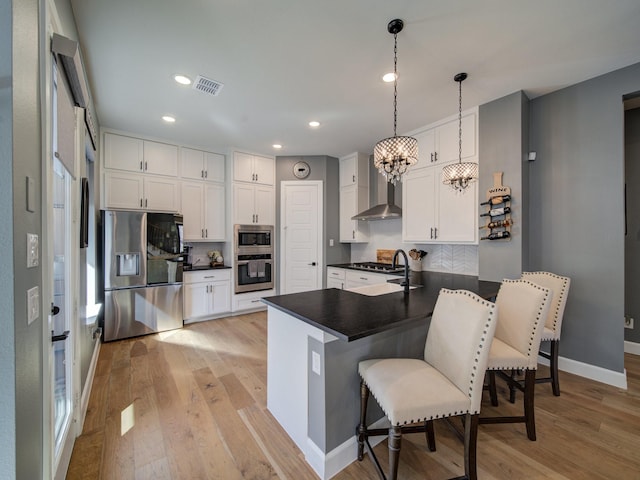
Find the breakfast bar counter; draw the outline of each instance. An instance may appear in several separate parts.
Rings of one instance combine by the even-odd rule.
[[[371,296],[334,288],[264,298],[263,302],[268,305],[267,407],[305,455],[307,461],[322,479],[330,478],[357,458],[355,431],[359,413],[359,378],[356,367],[362,359],[384,357],[422,357],[430,318],[441,288],[470,290],[485,298],[491,298],[497,294],[499,283],[483,281],[474,276],[429,272],[411,272],[410,281],[414,288],[407,294],[400,292]],[[377,406],[369,411],[369,424],[384,421],[384,415]]]

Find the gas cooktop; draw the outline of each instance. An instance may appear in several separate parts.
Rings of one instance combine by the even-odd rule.
[[[399,265],[394,269],[391,264],[375,262],[361,262],[359,263],[352,263],[350,267],[363,270],[377,271],[384,272],[399,272],[404,270],[404,265]]]

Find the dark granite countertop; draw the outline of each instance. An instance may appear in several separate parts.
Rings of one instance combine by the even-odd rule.
[[[401,292],[375,296],[368,296],[335,288],[268,297],[261,300],[266,304],[289,314],[307,323],[348,342],[398,327],[421,318],[427,319],[431,315],[441,288],[469,290],[485,298],[491,298],[497,294],[500,282],[481,281],[475,276],[431,272],[411,272],[410,284],[422,286],[411,290],[408,296]]]
[[[196,265],[198,266],[193,266],[188,268],[184,268],[182,272],[199,271],[208,270],[229,269],[232,267],[224,265],[220,266],[200,265]]]

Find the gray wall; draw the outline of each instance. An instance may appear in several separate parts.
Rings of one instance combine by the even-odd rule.
[[[640,90],[640,63],[534,99],[530,103],[530,150],[537,151],[537,159],[530,167],[530,266],[532,270],[546,270],[569,276],[572,280],[563,325],[561,356],[619,372],[624,370],[623,342],[624,290],[624,227],[623,204],[624,169],[624,118],[622,95]]]
[[[43,285],[41,284],[44,246],[41,247],[40,266],[26,269],[26,233],[37,233],[42,240],[42,204],[40,194],[42,190],[42,140],[40,98],[39,42],[45,43],[39,34],[39,0],[20,0],[13,2],[13,77],[18,80],[13,82],[13,202],[5,204],[13,206],[13,263],[14,316],[15,340],[15,444],[16,463],[15,477],[19,479],[36,479],[42,477],[44,465],[43,452],[43,374],[42,341],[46,312],[43,307],[47,303],[42,299]],[[27,325],[26,290],[38,285],[41,293],[41,314],[31,325]],[[26,176],[32,177],[35,183],[37,208],[35,213],[26,212]],[[13,439],[2,447],[14,443]]]
[[[528,222],[526,204],[528,196],[526,152],[528,145],[528,100],[522,91],[512,94],[479,107],[479,146],[480,170],[478,187],[480,201],[486,201],[486,191],[493,186],[493,172],[503,172],[503,185],[511,187],[512,199],[510,203],[514,224],[511,228],[511,240],[480,241],[478,249],[479,261],[479,277],[484,280],[501,281],[505,278],[519,278],[523,270],[527,269],[526,239],[528,235]],[[487,207],[480,207],[480,213],[485,212]],[[487,222],[486,218],[482,216],[481,225]],[[488,232],[482,229],[481,236]]]
[[[350,245],[339,243],[339,166],[337,158],[326,156],[278,156],[276,160],[276,232],[279,232],[280,225],[281,193],[280,181],[323,181],[323,256],[324,260],[323,271],[323,286],[326,285],[326,265],[350,262]],[[293,174],[293,165],[299,161],[304,161],[310,165],[310,175],[304,180],[297,179]],[[276,285],[279,290],[280,274],[279,267],[276,271]],[[279,252],[280,244],[280,238],[277,234],[276,247],[276,252]],[[329,239],[334,239],[334,247],[329,246]]]
[[[626,199],[626,208],[627,212],[626,221],[625,250],[625,314],[632,316],[634,320],[634,329],[624,329],[625,340],[633,342],[640,343],[640,302],[640,258],[640,217],[638,213],[640,206],[640,108],[625,111],[625,167]]]
[[[4,367],[0,369],[0,403],[2,410],[0,417],[0,457],[0,478],[16,478],[15,438],[16,432],[16,418],[15,399],[16,387],[15,326],[13,321],[14,315],[13,269],[14,258],[6,254],[4,268],[0,269],[0,309],[3,319],[0,323],[0,364]],[[0,205],[9,206],[13,203],[12,121],[13,114],[12,103],[12,1],[8,0],[0,0],[0,169],[4,174],[0,176]],[[13,251],[13,212],[11,208],[0,208],[0,243],[7,252]]]

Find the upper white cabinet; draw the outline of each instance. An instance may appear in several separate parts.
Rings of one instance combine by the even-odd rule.
[[[415,135],[419,143],[419,163],[406,174],[403,180],[403,241],[422,243],[478,243],[478,222],[477,207],[478,203],[477,182],[472,183],[463,193],[457,193],[442,183],[442,170],[444,166],[458,161],[459,153],[459,141],[458,122],[457,118]],[[462,119],[462,161],[478,161],[477,148],[477,108],[464,113]]]
[[[275,190],[273,187],[258,185],[252,185],[240,183],[234,183],[233,188],[233,203],[234,207],[233,224],[246,224],[275,225]]]
[[[105,168],[177,177],[178,173],[178,146],[110,133],[105,133],[104,140],[104,164]]]
[[[181,190],[182,210],[184,225],[184,240],[189,241],[225,241],[225,185],[202,182],[195,182],[183,181]]]
[[[178,181],[174,178],[121,172],[113,170],[105,172],[104,183],[104,199],[106,208],[145,210],[175,212],[179,211]]]
[[[435,164],[443,165],[459,159],[459,125],[457,115],[454,120],[452,116],[445,121],[413,135],[418,141],[418,163],[410,169],[414,170],[424,168]],[[462,159],[477,158],[477,108],[469,111],[463,112],[462,121]]]
[[[180,150],[181,170],[181,177],[188,179],[201,180],[213,182],[219,182],[223,183],[225,180],[225,160],[224,155],[182,147]]]
[[[352,243],[367,242],[369,233],[368,222],[354,220],[350,218],[369,207],[369,156],[361,153],[354,153],[339,159],[340,185],[340,241],[344,243]]]
[[[233,154],[233,170],[234,174],[233,179],[235,181],[248,182],[269,185],[275,185],[275,158],[256,155],[235,151]]]

